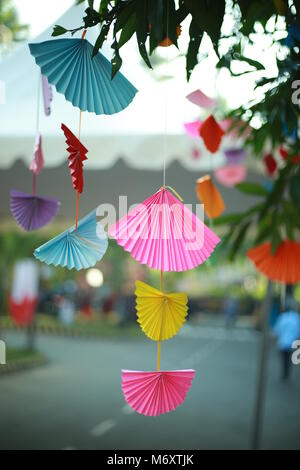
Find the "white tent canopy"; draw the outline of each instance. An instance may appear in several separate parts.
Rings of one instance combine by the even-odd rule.
[[[162,66],[166,75],[176,75],[172,79],[161,81],[157,80],[157,69],[152,71],[143,66],[134,40],[122,49],[123,64],[122,72],[136,87],[139,91],[130,106],[120,113],[112,116],[99,116],[89,113],[83,113],[81,139],[89,150],[86,169],[111,167],[119,158],[123,158],[130,167],[157,170],[163,167],[163,158],[164,152],[167,164],[176,159],[187,169],[204,171],[210,168],[210,157],[206,151],[200,138],[193,140],[184,134],[183,125],[184,121],[190,121],[197,117],[198,109],[186,100],[185,96],[202,83],[201,78],[206,72],[206,81],[214,81],[214,77],[209,75],[211,71],[203,69],[200,64],[194,74],[191,84],[186,84],[184,57],[173,60],[175,47],[165,49],[161,52],[169,57]],[[31,161],[36,128],[37,102],[37,91],[39,76],[39,70],[29,52],[28,44],[23,44],[0,63],[0,81],[4,82],[6,91],[5,104],[0,105],[1,124],[0,129],[0,168],[10,167],[16,159],[22,159],[27,163]],[[65,140],[60,128],[62,121],[76,133],[78,128],[79,110],[66,101],[64,96],[53,90],[54,96],[51,117],[46,117],[42,111],[42,99],[40,106],[40,128],[43,138],[43,147],[46,166],[51,167],[61,164],[66,158]],[[80,25],[84,7],[80,5],[71,8],[55,22],[69,28]],[[51,39],[52,25],[32,42],[38,42]],[[213,156],[214,167],[224,163],[223,151]],[[87,39],[94,43],[98,31],[97,27],[87,31]],[[105,44],[102,52],[110,59],[111,53],[108,44]],[[200,152],[201,158],[193,158],[191,150],[196,147]],[[228,146],[228,141],[222,145]]]

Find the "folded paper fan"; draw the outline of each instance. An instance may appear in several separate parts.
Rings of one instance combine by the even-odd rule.
[[[212,219],[218,217],[223,213],[225,209],[225,205],[222,197],[220,193],[214,184],[210,176],[207,175],[197,180],[196,188],[196,192],[199,199],[204,205],[204,209],[208,217]]]
[[[66,142],[68,146],[67,150],[69,154],[68,161],[69,159],[69,166],[72,179],[73,185],[74,190],[82,194],[84,184],[83,175],[83,161],[87,160],[86,154],[88,151],[66,125],[62,124],[61,127],[64,133],[66,138]]]
[[[44,161],[42,149],[42,139],[41,134],[37,131],[36,137],[33,155],[33,157],[29,168],[33,173],[36,176],[40,174],[42,170],[44,165]]]
[[[258,271],[262,273],[272,280],[287,284],[294,284],[300,282],[300,243],[290,240],[285,240],[278,248],[275,253],[272,253],[271,248],[271,244],[268,242],[248,250],[247,255],[254,264]]]
[[[198,106],[207,109],[212,108],[216,106],[217,102],[216,100],[209,97],[205,94],[199,89],[191,93],[186,97],[189,101]]]
[[[53,198],[43,197],[25,193],[17,190],[11,190],[10,195],[10,208],[13,215],[18,224],[25,230],[28,231],[36,230],[48,224],[56,215],[60,205],[59,201]]]
[[[33,43],[29,44],[30,52],[34,57],[36,62],[40,67],[43,75],[47,77],[49,82],[55,86],[58,92],[64,94],[65,98],[82,111],[86,111],[93,112],[97,114],[106,114],[110,115],[119,112],[128,106],[133,99],[137,91],[133,85],[118,71],[112,81],[111,78],[112,67],[110,63],[99,51],[92,59],[93,47],[86,39],[60,39],[47,41],[40,43]]]
[[[151,371],[147,372],[143,371],[122,370],[122,388],[125,399],[128,405],[138,413],[148,416],[158,416],[173,410],[184,402],[186,395],[190,388],[195,374],[194,370],[189,369],[187,370],[160,371]]]
[[[153,269],[165,271],[183,271],[191,269],[203,263],[212,253],[220,239],[197,217],[165,188],[162,188],[132,210],[109,229],[109,234],[116,239],[117,243],[130,253],[132,257],[142,264],[146,264]]]
[[[215,170],[215,176],[217,180],[225,186],[230,187],[232,187],[241,182],[245,180],[247,172],[246,168],[243,164],[231,165],[233,164],[222,167]]]
[[[246,154],[246,151],[242,148],[234,148],[230,149],[226,149],[224,152],[225,155],[228,163],[231,164],[239,164],[243,162],[245,158]]]
[[[78,222],[77,235],[75,233],[75,225],[35,250],[33,255],[39,260],[44,262],[49,265],[52,264],[55,266],[61,265],[63,267],[67,267],[69,270],[75,268],[76,270],[85,269],[93,266],[102,259],[107,249],[108,245],[107,237],[101,224],[97,223],[96,216],[96,209]]]
[[[46,116],[49,116],[51,113],[51,103],[53,99],[53,96],[51,87],[49,84],[47,77],[46,78],[43,74],[42,77],[42,87],[43,95],[44,111]]]
[[[199,131],[199,134],[202,138],[206,147],[211,153],[215,153],[219,149],[224,133],[223,129],[220,125],[215,119],[213,115],[210,115],[202,124]]]
[[[198,120],[193,122],[184,123],[184,127],[186,134],[192,137],[199,137],[199,131],[202,124],[202,121]]]
[[[151,339],[156,341],[167,340],[176,335],[184,323],[187,315],[187,295],[183,293],[164,293],[140,281],[136,281],[136,305],[138,321],[144,333]]]

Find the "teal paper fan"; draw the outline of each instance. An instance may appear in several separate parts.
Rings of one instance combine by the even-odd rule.
[[[41,261],[49,265],[52,264],[55,266],[61,265],[63,267],[67,267],[69,270],[74,268],[78,270],[90,268],[103,258],[108,246],[108,241],[107,236],[101,224],[96,221],[96,209],[78,222],[77,234],[75,234],[75,225],[38,248],[34,252],[34,256]]]
[[[29,44],[30,52],[34,57],[36,62],[40,67],[43,75],[47,77],[49,82],[56,87],[57,91],[64,94],[65,98],[82,111],[94,112],[98,115],[103,114],[111,115],[119,112],[126,108],[132,101],[137,91],[135,87],[123,76],[121,72],[117,72],[112,81],[111,74],[112,68],[110,63],[99,51],[94,58],[92,58],[93,46],[85,39],[76,39],[60,39],[47,41],[40,43],[33,43]]]

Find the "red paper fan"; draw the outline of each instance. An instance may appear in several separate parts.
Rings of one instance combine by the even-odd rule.
[[[269,279],[287,284],[294,284],[300,281],[300,243],[290,240],[285,240],[278,248],[274,255],[271,251],[271,244],[268,242],[248,250],[247,255],[251,261],[255,264],[257,270],[266,275]]]
[[[66,138],[66,142],[68,146],[67,150],[69,154],[69,166],[73,184],[73,189],[82,194],[84,184],[83,177],[83,161],[87,160],[86,154],[88,151],[74,134],[70,130],[66,125],[62,124],[61,127],[64,133]]]
[[[273,176],[277,169],[277,163],[272,154],[270,153],[269,153],[264,156],[264,161],[267,172],[270,176]]]
[[[218,124],[213,115],[210,115],[203,123],[200,128],[199,134],[203,139],[204,143],[206,147],[211,153],[215,153],[219,149],[224,132],[221,126]]]

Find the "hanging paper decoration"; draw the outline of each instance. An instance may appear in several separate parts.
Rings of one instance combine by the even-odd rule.
[[[47,41],[40,43],[33,43],[29,44],[30,52],[34,57],[36,62],[40,67],[43,75],[47,77],[49,82],[55,86],[58,92],[64,94],[65,98],[82,111],[86,111],[93,112],[97,114],[106,114],[110,115],[121,111],[127,107],[133,99],[137,91],[133,85],[123,76],[121,72],[117,72],[113,80],[111,79],[112,67],[109,61],[99,52],[92,58],[93,46],[83,36],[81,39],[59,39]]]
[[[77,233],[75,225],[38,248],[34,252],[34,256],[41,261],[49,265],[67,267],[70,270],[74,268],[78,270],[90,268],[103,258],[108,246],[108,241],[104,230],[101,224],[96,221],[96,209],[78,222]]]
[[[147,416],[157,416],[173,410],[184,402],[186,395],[190,388],[195,374],[194,370],[155,371],[143,372],[145,371],[122,370],[122,388],[127,404],[137,412]]]
[[[287,150],[282,147],[280,147],[279,152],[283,160],[287,160],[289,155],[289,154],[288,150]],[[300,155],[293,155],[291,159],[291,161],[295,164],[296,164],[300,163]]]
[[[69,154],[69,166],[73,184],[73,189],[81,194],[83,190],[84,183],[83,178],[83,161],[87,160],[86,155],[88,151],[81,143],[71,131],[63,124],[60,126],[64,133],[66,138],[66,142],[68,146],[67,151]]]
[[[172,293],[168,294],[154,288],[140,281],[136,281],[136,305],[138,321],[144,333],[151,339],[156,341],[169,339],[176,335],[184,323],[187,315],[187,295],[182,293]]]
[[[219,168],[215,170],[215,176],[218,181],[225,186],[230,187],[232,187],[241,182],[245,180],[247,172],[246,167],[242,164],[238,164],[240,165],[228,165],[224,167]]]
[[[244,162],[246,156],[246,152],[245,149],[241,148],[233,148],[224,150],[224,151],[228,164],[239,164]]]
[[[10,207],[12,214],[19,225],[26,231],[38,230],[48,224],[57,214],[60,204],[58,200],[54,198],[44,197],[36,195],[36,178],[42,171],[44,163],[42,148],[42,139],[40,133],[37,131],[32,161],[31,161],[29,169],[33,172],[33,182],[32,195],[18,190],[11,189],[10,194]]]
[[[277,249],[275,253],[272,253],[270,242],[260,245],[248,250],[247,255],[252,262],[254,263],[256,268],[270,279],[276,281],[286,284],[294,284],[300,282],[300,243],[290,240],[285,240]]]
[[[210,115],[202,124],[200,128],[199,134],[202,138],[206,147],[211,153],[215,153],[219,149],[224,133],[222,127],[218,124],[213,115]]]
[[[169,37],[165,37],[159,44],[159,46],[164,47],[168,47],[172,45],[173,45],[173,43]],[[177,38],[179,38],[181,34],[181,30],[182,30],[180,25],[178,25],[176,29],[177,34]],[[150,32],[151,30],[151,25],[149,25],[150,27]]]
[[[49,116],[51,113],[51,103],[53,99],[53,96],[51,87],[46,76],[42,75],[42,87],[43,95],[44,111],[46,116]]]
[[[10,191],[10,208],[13,215],[18,224],[26,231],[38,230],[48,224],[56,215],[60,205],[59,201],[53,198],[37,196],[32,194],[28,194],[14,189]]]
[[[44,161],[42,149],[42,139],[41,134],[37,131],[36,137],[33,155],[33,157],[29,167],[30,171],[36,176],[40,174],[42,170],[44,165]]]
[[[269,176],[273,176],[275,173],[277,169],[277,163],[272,154],[271,153],[267,153],[263,158],[266,169]]]
[[[146,264],[153,269],[165,271],[183,271],[191,269],[203,263],[212,253],[220,239],[197,217],[165,188],[163,187],[153,195],[127,214],[109,229],[109,234],[116,239],[117,243],[130,253],[132,257],[142,264]]]
[[[38,302],[38,270],[35,262],[30,259],[25,259],[16,262],[13,270],[12,289],[8,301],[9,310],[15,324],[19,326],[27,326],[32,323]]]
[[[208,109],[213,108],[217,105],[217,101],[214,99],[209,97],[199,89],[198,89],[186,96],[187,99],[194,104],[202,108]]]
[[[205,212],[209,218],[213,219],[220,216],[225,210],[225,205],[222,197],[220,193],[214,184],[210,176],[207,175],[197,180],[196,188],[196,192],[199,199],[202,204],[204,204],[204,208]]]
[[[197,121],[186,123],[184,123],[184,127],[186,134],[192,137],[199,137],[199,133],[201,125],[202,125],[202,121],[198,120]]]

